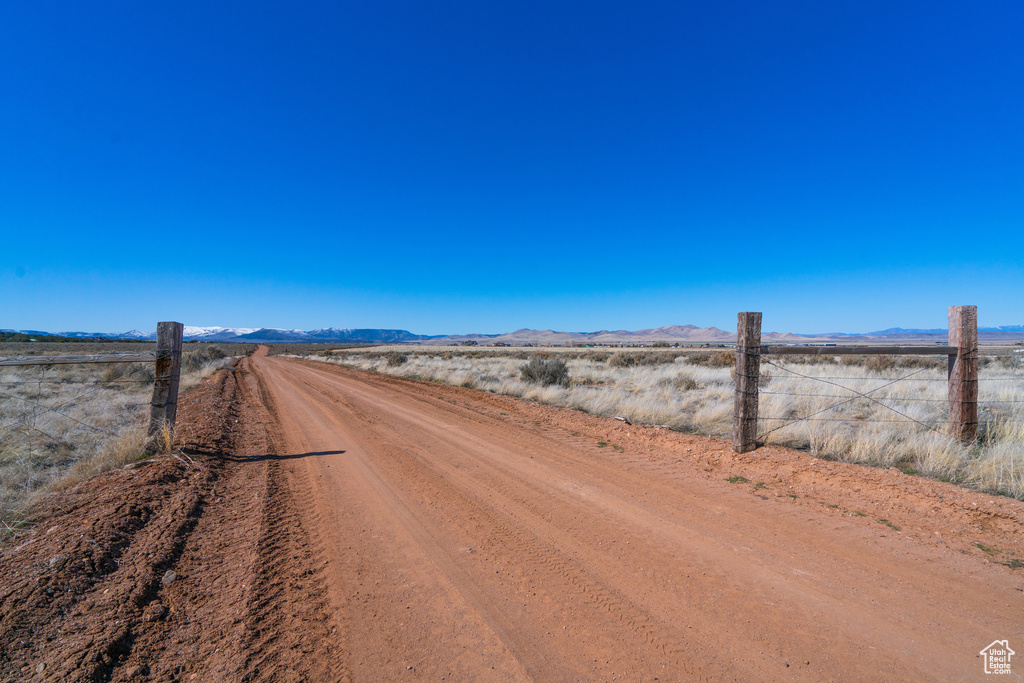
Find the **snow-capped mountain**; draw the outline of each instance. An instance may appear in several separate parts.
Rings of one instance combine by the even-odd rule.
[[[190,340],[211,341],[216,341],[239,336],[257,331],[259,328],[234,328],[214,326],[207,327],[199,326],[185,326],[183,332],[183,337]]]
[[[183,334],[184,339],[188,341],[200,341],[282,343],[322,343],[367,342],[376,343],[402,341],[414,341],[428,338],[405,330],[383,329],[324,328],[308,331],[294,329],[272,328],[243,328],[192,326],[185,326]]]
[[[431,337],[414,334],[406,330],[386,329],[323,328],[309,331],[295,329],[206,326],[184,326],[182,338],[186,341],[218,342],[276,343],[381,343],[424,340]],[[61,332],[57,334],[42,331],[5,329],[0,332],[28,334],[39,337],[56,336],[80,339],[92,338],[146,340],[155,340],[156,332],[144,333],[134,330],[124,333]]]

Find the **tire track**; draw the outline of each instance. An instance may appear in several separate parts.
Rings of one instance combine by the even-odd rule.
[[[402,488],[429,486],[436,497],[458,498],[467,515],[486,520],[492,532],[491,544],[516,557],[516,564],[526,564],[553,574],[575,594],[603,611],[628,631],[639,634],[645,643],[666,657],[674,674],[694,674],[686,664],[694,653],[658,635],[673,630],[669,621],[657,619],[635,599],[610,586],[591,569],[603,561],[595,554],[582,551],[577,539],[557,531],[549,521],[516,509],[523,506],[494,489],[489,489],[470,477],[425,456],[415,442],[381,425],[387,436],[363,443],[365,449],[391,456],[390,463],[405,470],[393,479],[401,478]],[[468,587],[474,605],[482,604],[478,591],[462,570],[452,563],[452,553],[441,549],[438,539],[444,535],[435,521],[425,521],[425,515],[413,513],[405,502],[395,494],[375,465],[359,460],[360,465],[392,508],[401,510],[404,523],[415,528],[417,537],[424,546],[430,548],[432,558],[462,587]],[[344,405],[344,412],[323,412],[323,418],[336,426],[373,420],[373,415],[365,409],[344,401],[333,403],[336,409]],[[299,393],[313,400],[317,397],[330,401],[331,395],[315,384],[286,377],[286,381]],[[504,640],[512,640],[518,656],[524,649],[503,623],[499,628]],[[524,664],[529,672],[544,670],[534,663],[538,658],[533,652]],[[497,620],[494,614],[488,620]]]

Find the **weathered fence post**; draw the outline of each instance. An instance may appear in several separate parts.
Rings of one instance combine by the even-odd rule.
[[[948,373],[949,422],[951,435],[966,444],[976,440],[978,427],[978,351],[977,306],[952,306],[948,308],[949,324],[949,346],[956,347],[956,355],[949,355]]]
[[[758,389],[762,312],[740,312],[738,316],[736,352],[733,450],[738,453],[744,453],[757,449],[756,439],[758,408]]]
[[[172,429],[175,423],[180,371],[183,330],[183,324],[176,322],[159,322],[157,329],[157,346],[155,368],[156,375],[151,406],[147,451],[154,452],[160,448],[159,438],[165,427]]]

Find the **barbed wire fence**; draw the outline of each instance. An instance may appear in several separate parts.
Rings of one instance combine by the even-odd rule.
[[[765,443],[769,436],[801,423],[902,424],[925,431],[951,436],[966,444],[978,438],[980,424],[983,436],[996,418],[995,409],[1011,411],[1024,402],[1024,393],[1011,391],[1010,396],[985,396],[983,403],[991,419],[979,424],[979,349],[977,339],[977,308],[972,306],[950,307],[950,336],[948,345],[919,346],[761,345],[761,313],[740,313],[738,317],[738,337],[736,349],[734,428],[733,448],[741,453],[750,451]],[[771,357],[784,355],[825,356],[832,362],[836,356],[863,355],[879,356],[943,356],[948,359],[946,377],[928,376],[941,366],[936,362],[893,377],[879,374],[861,376],[851,373],[808,374]],[[898,384],[943,382],[948,386],[947,397],[940,398],[930,395],[891,395]],[[1024,373],[1008,367],[1006,376],[984,377],[984,384],[1010,382],[1024,386]],[[781,414],[759,415],[759,396],[771,397],[767,402],[777,409],[781,403],[786,409]],[[779,377],[791,380],[781,389],[760,389],[767,379],[771,387]],[[773,369],[775,374],[760,372],[762,363]],[[945,410],[934,410],[940,403],[949,407]]]
[[[816,382],[847,393],[815,393],[811,391],[760,391],[760,396],[778,396],[796,399],[812,398],[833,399],[832,403],[802,415],[759,415],[759,430],[755,439],[763,444],[769,436],[799,422],[825,422],[859,424],[863,423],[914,424],[925,430],[944,435],[949,433],[950,420],[934,417],[924,420],[903,412],[901,404],[948,404],[948,398],[931,398],[911,396],[872,396],[904,381],[949,383],[946,378],[920,377],[928,368],[923,368],[894,378],[879,376],[862,377],[809,375],[770,360],[762,356],[761,363],[792,377],[809,382]],[[860,417],[836,417],[842,409],[859,400],[863,400],[895,416],[891,419],[876,419]],[[1012,382],[1024,385],[1024,375],[979,378],[979,386],[993,382]],[[1024,404],[1024,399],[1003,399],[987,397],[983,400],[979,399],[979,406]],[[870,388],[860,388],[850,383],[878,383]],[[981,410],[979,410],[979,426],[987,424],[980,419]]]
[[[0,425],[0,439],[8,439],[8,434],[21,430],[35,433],[52,441],[58,441],[77,430],[88,430],[110,436],[116,436],[115,431],[71,414],[68,410],[88,399],[95,399],[96,395],[106,390],[135,388],[143,389],[148,385],[153,385],[155,378],[137,379],[107,379],[94,373],[86,373],[84,377],[63,377],[55,379],[47,378],[46,374],[53,366],[46,364],[41,364],[32,369],[40,373],[36,380],[17,379],[9,380],[0,374],[0,401],[17,402],[23,409],[9,407],[3,411],[5,420]],[[38,423],[40,418],[52,415],[58,416],[73,425],[62,429],[63,433],[60,437],[42,429]],[[113,401],[112,405],[120,410],[152,405],[151,401]],[[68,397],[67,392],[55,388],[44,392],[44,387],[58,386],[66,389],[73,387],[84,389]],[[35,390],[30,396],[23,395],[26,390]],[[36,442],[30,439],[26,442],[31,446]]]
[[[67,460],[70,453],[89,440],[80,433],[85,432],[108,440],[119,438],[129,426],[148,423],[142,452],[155,452],[162,446],[161,439],[172,432],[176,416],[178,386],[181,372],[183,324],[174,322],[160,322],[158,326],[156,351],[99,354],[20,356],[0,358],[0,424],[1,465],[15,467],[29,487],[35,479],[45,476],[44,471],[52,461]],[[9,489],[14,484],[8,480],[0,490],[0,497],[14,494]],[[95,364],[107,364],[104,372],[96,372]],[[144,400],[150,385],[153,391],[150,400]],[[0,499],[0,508],[7,509],[7,501]]]

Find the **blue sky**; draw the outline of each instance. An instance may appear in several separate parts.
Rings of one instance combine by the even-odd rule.
[[[422,333],[497,332],[526,327],[584,331],[689,324],[734,329],[737,310],[762,310],[768,330],[803,332],[945,326],[947,305],[977,304],[981,325],[1024,324],[1024,6],[1017,2],[738,2],[731,3],[377,2],[335,3],[3,3],[0,14],[0,327],[57,330],[152,330],[157,319],[205,325],[290,327],[399,327]]]

